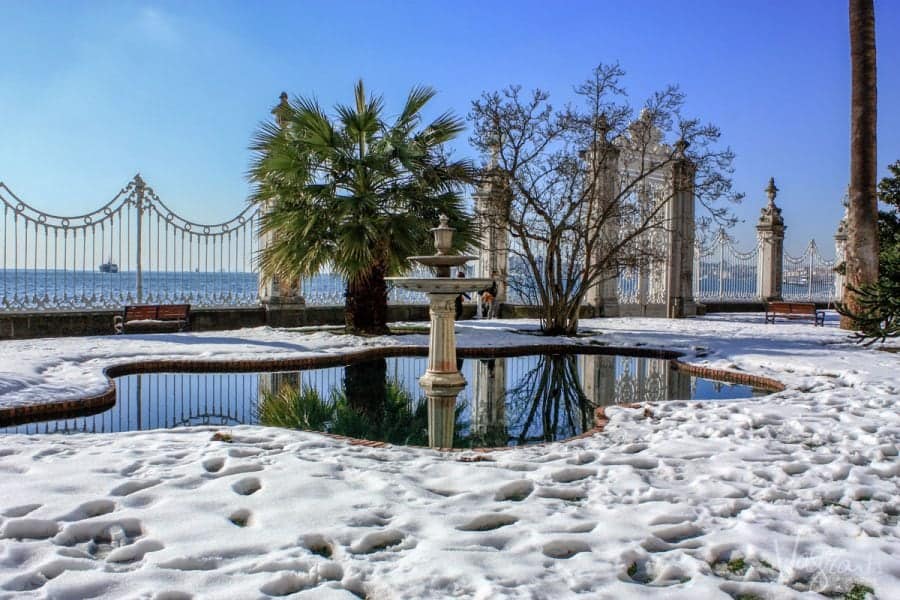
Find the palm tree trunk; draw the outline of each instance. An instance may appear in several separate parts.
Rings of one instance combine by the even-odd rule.
[[[851,86],[851,123],[849,217],[848,237],[846,255],[845,303],[850,313],[861,314],[859,299],[853,288],[877,283],[879,254],[877,220],[878,215],[876,190],[877,178],[876,128],[877,116],[877,92],[874,0],[849,0],[849,13],[852,81]],[[841,316],[841,329],[856,329],[856,323],[851,317]]]
[[[382,358],[346,365],[344,373],[344,390],[348,405],[358,413],[365,416],[371,426],[371,432],[376,432],[382,423],[387,401],[387,359]]]
[[[385,262],[377,262],[368,273],[356,279],[347,283],[345,310],[345,323],[348,333],[383,334],[388,333],[387,320],[387,285],[385,279],[387,269]]]

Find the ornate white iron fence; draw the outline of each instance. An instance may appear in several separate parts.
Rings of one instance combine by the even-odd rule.
[[[787,300],[831,301],[837,297],[836,288],[836,274],[834,270],[836,265],[836,260],[824,258],[820,253],[816,244],[815,240],[811,240],[800,257],[793,257],[785,253],[783,259],[782,288],[782,295]]]
[[[343,305],[345,300],[346,283],[342,276],[329,268],[311,277],[304,278],[301,283],[302,294],[307,305]],[[394,286],[388,286],[388,304],[428,304],[425,293],[408,290]],[[433,277],[431,271],[425,268],[418,268],[410,271],[408,277]],[[474,272],[471,267],[467,267],[467,277],[474,277]]]
[[[61,216],[43,212],[22,201],[4,184],[0,182],[0,311],[63,310],[118,307],[132,302],[187,302],[197,306],[250,306],[258,304],[259,285],[257,267],[259,208],[250,205],[229,221],[215,224],[196,223],[179,216],[137,175],[108,202],[92,212],[74,216]],[[737,249],[728,235],[721,231],[708,245],[696,245],[694,268],[694,297],[703,301],[750,301],[759,300],[760,247],[745,252]],[[798,258],[784,253],[782,289],[784,299],[828,301],[836,298],[835,260],[823,258],[813,240]],[[623,270],[618,279],[619,302],[624,304],[665,302],[665,260],[651,257]],[[327,270],[302,281],[302,293],[308,305],[343,305],[346,286],[340,274]],[[520,240],[509,239],[509,301],[533,304],[537,299],[528,270],[524,268]],[[391,287],[388,298],[390,303],[418,304],[427,302],[424,294]],[[654,248],[663,242],[654,229],[642,237],[640,244]],[[478,273],[476,264],[467,265],[467,277]],[[413,270],[413,276],[430,276],[426,269]]]
[[[0,270],[0,310],[70,309],[116,307],[128,302],[188,302],[198,306],[241,305],[253,304],[257,301],[258,285],[253,260],[257,246],[257,207],[251,205],[229,221],[215,224],[201,224],[185,219],[167,207],[138,174],[106,204],[91,213],[66,217],[43,212],[22,201],[4,184],[0,183],[3,237]]]
[[[694,296],[699,300],[735,302],[746,302],[759,301],[760,250],[759,246],[745,252],[738,250],[729,236],[722,230],[709,245],[697,245],[695,249],[694,280]],[[823,258],[815,242],[811,240],[800,257],[793,257],[784,252],[782,275],[782,297],[787,300],[834,301],[838,296],[835,270],[836,260]]]
[[[701,300],[754,301],[759,299],[757,274],[759,257],[759,246],[745,252],[739,251],[725,231],[720,231],[708,245],[697,244],[695,248],[694,271],[694,297]]]
[[[92,212],[74,216],[61,216],[43,212],[24,202],[4,184],[0,182],[0,230],[0,311],[65,310],[120,307],[127,303],[161,303],[184,302],[199,306],[251,306],[259,303],[259,278],[256,257],[259,250],[259,207],[250,205],[230,220],[212,225],[187,220],[168,207],[138,174],[108,202]],[[307,305],[340,305],[344,303],[345,279],[329,268],[302,281],[302,292]],[[425,294],[391,287],[388,302],[398,304],[427,304]],[[426,269],[413,271],[413,276],[430,276]],[[475,276],[474,266],[469,266],[467,276]]]

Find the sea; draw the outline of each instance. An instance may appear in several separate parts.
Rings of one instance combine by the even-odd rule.
[[[258,273],[252,272],[174,271],[170,272],[146,271],[142,273],[142,297],[137,298],[137,273],[133,271],[116,272],[15,269],[0,270],[0,310],[69,309],[96,307],[119,307],[126,302],[187,302],[200,306],[236,306],[257,304],[258,299]],[[338,305],[344,302],[345,283],[341,277],[332,273],[322,273],[302,281],[303,295],[309,305]],[[782,293],[786,299],[827,301],[833,299],[831,282],[816,282],[812,296],[808,284],[785,282]],[[735,294],[731,301],[755,301],[755,280],[746,282],[726,281],[726,290],[741,290],[740,295]],[[390,290],[389,301],[393,303],[427,303],[425,294],[397,288]],[[698,299],[718,297],[718,281],[703,280]],[[621,293],[627,293],[634,283],[624,279]]]
[[[137,274],[134,270],[117,272],[16,269],[0,270],[0,310],[15,310],[94,307],[119,307],[125,302],[137,302]],[[254,272],[144,271],[142,275],[142,294],[140,302],[186,301],[196,305],[223,306],[253,305],[258,301],[258,274]],[[343,304],[345,287],[343,278],[333,273],[322,273],[302,281],[303,295],[308,304],[326,305]],[[415,303],[426,303],[425,294],[399,289],[390,290],[390,302]]]

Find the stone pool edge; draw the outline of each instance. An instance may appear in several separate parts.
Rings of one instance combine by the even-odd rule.
[[[163,359],[147,361],[118,363],[103,368],[102,372],[107,380],[107,388],[102,392],[83,397],[0,408],[0,427],[10,427],[34,421],[37,416],[42,420],[59,419],[99,413],[115,405],[116,389],[114,378],[143,373],[174,372],[215,373],[301,370],[345,365],[372,359],[402,356],[427,356],[428,346],[398,346],[370,348],[334,354],[300,357],[234,360],[184,359],[170,360]],[[671,350],[637,347],[620,347],[580,343],[568,343],[497,347],[461,347],[456,350],[459,358],[507,357],[541,353],[571,353],[630,356],[671,360],[678,370],[693,375],[732,383],[750,385],[774,392],[783,391],[786,387],[782,382],[762,376],[690,364],[679,360],[686,353]],[[388,447],[388,443],[363,440],[319,432],[314,433],[373,447]],[[595,427],[577,436],[551,443],[558,443],[590,436],[602,431],[599,417],[595,413]],[[510,447],[465,449],[483,451],[505,450]]]

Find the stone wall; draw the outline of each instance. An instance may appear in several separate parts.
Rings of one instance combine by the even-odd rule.
[[[266,311],[265,307],[196,309],[191,311],[191,331],[212,331],[264,326],[289,327],[344,324],[343,306],[314,306],[303,308]],[[108,310],[79,311],[49,311],[26,313],[0,313],[0,340],[49,337],[99,335],[113,334],[113,317],[122,311]],[[389,305],[388,310],[389,321],[429,321],[428,305]],[[762,312],[766,309],[762,303],[709,303],[698,307],[700,313]],[[502,303],[498,315],[502,318],[539,318],[537,307]],[[665,317],[665,306],[650,307],[644,316]],[[475,304],[465,304],[463,320],[474,318]],[[592,307],[583,306],[581,318],[592,317]],[[625,310],[623,316],[642,316],[639,311]],[[828,303],[815,303],[818,309],[830,308]]]
[[[323,325],[344,325],[344,312],[342,306],[315,306],[303,308],[266,311],[265,307],[231,308],[204,308],[191,310],[191,331],[211,331],[263,326],[288,327]],[[113,317],[122,312],[115,310],[83,310],[79,311],[48,311],[25,313],[0,313],[0,340],[68,336],[103,335],[114,334]],[[429,317],[427,305],[389,305],[388,316],[390,321],[427,321]],[[474,313],[474,306],[468,306],[463,318],[470,318]]]

